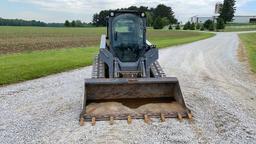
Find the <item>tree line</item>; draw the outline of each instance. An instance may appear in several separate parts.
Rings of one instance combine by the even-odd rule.
[[[68,22],[70,21],[66,20],[65,23],[46,23],[41,21],[31,20],[14,19],[5,19],[0,17],[0,26],[31,26],[48,27],[65,27],[63,26],[70,27],[84,27],[93,26],[91,25],[93,24],[89,23],[82,22],[79,20]]]
[[[43,22],[39,21],[32,20],[28,21],[30,20],[15,19],[8,19],[0,18],[0,26],[47,26],[47,24]]]
[[[5,19],[0,17],[0,26],[32,26],[47,27],[62,27],[65,25],[62,23],[46,23],[41,21],[31,20],[14,19]]]
[[[171,24],[175,24],[177,23],[177,19],[175,17],[174,12],[171,7],[169,7],[163,4],[160,4],[154,8],[151,8],[143,6],[138,7],[134,6],[131,6],[127,8],[117,9],[115,10],[134,10],[145,13],[147,17],[147,26],[152,26],[156,29],[161,29],[165,26]],[[106,26],[106,19],[109,14],[111,10],[103,10],[98,13],[95,13],[93,16],[92,24],[95,26]]]
[[[93,25],[90,23],[81,22],[80,20],[76,20],[70,21],[66,20],[64,24],[65,27],[89,27]]]
[[[183,29],[184,30],[200,30],[202,31],[207,30],[212,31],[217,30],[221,30],[225,29],[225,24],[223,19],[219,18],[217,18],[217,22],[216,23],[212,20],[209,19],[204,22],[205,23],[200,23],[188,22],[184,24]]]

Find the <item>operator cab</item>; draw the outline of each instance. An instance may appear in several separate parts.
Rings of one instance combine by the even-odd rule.
[[[145,52],[146,46],[146,34],[145,36],[146,28],[146,21],[145,14],[143,13],[135,12],[131,11],[127,13],[127,11],[126,10],[124,14],[122,11],[115,12],[115,11],[110,13],[108,27],[109,27],[108,31],[108,35],[111,40],[110,39],[111,42],[110,46],[113,53],[116,57],[118,57],[121,62],[135,62],[139,60],[139,58],[143,56]]]

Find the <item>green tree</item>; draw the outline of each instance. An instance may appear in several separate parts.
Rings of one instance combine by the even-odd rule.
[[[191,30],[195,30],[195,23],[193,23],[191,24],[189,29]]]
[[[79,20],[77,20],[75,21],[76,27],[82,27],[83,25],[81,21]]]
[[[99,13],[98,25],[101,26],[106,26],[107,16],[109,15],[109,11],[108,10],[104,10]]]
[[[209,25],[209,29],[207,30],[214,31],[214,23],[212,23]]]
[[[191,25],[191,24],[192,23],[189,22],[185,23],[185,24],[183,28],[183,30],[187,30],[190,29]]]
[[[196,25],[196,29],[199,30],[200,28],[200,24],[198,22]]]
[[[152,26],[153,22],[153,18],[151,13],[150,12],[146,12],[147,26],[150,26],[148,27]]]
[[[65,27],[70,27],[70,23],[67,19],[64,24]]]
[[[174,29],[173,28],[171,23],[168,28],[170,30]]]
[[[175,18],[174,13],[171,7],[166,6],[162,4],[161,4],[154,8],[150,8],[142,6],[139,7],[133,6],[127,8],[115,9],[118,10],[135,10],[141,12],[145,12],[147,16],[147,26],[151,26],[155,24],[154,23],[157,17],[158,17],[162,18],[167,17],[169,21],[168,25],[169,23],[173,24],[177,23],[177,19]],[[110,11],[113,11],[111,10],[103,10],[98,13],[96,13],[93,15],[93,19],[92,21],[93,25],[98,26],[106,26],[106,19],[109,14]]]
[[[201,25],[200,30],[200,31],[204,31],[205,30],[204,25]]]
[[[76,22],[73,20],[71,23],[72,28],[73,27],[76,27]]]
[[[213,25],[213,21],[209,19],[210,20],[205,21],[203,25],[205,29],[209,30],[211,25]]]
[[[93,25],[98,26],[99,14],[98,15],[97,13],[93,15],[93,20],[92,21]]]
[[[135,6],[131,6],[127,8],[129,10],[135,10],[141,12],[147,12],[148,11],[148,7],[143,6],[137,7]],[[126,8],[124,9],[125,10],[127,9]]]
[[[165,26],[169,24],[170,24],[170,22],[168,18],[166,17],[165,17],[161,18],[161,19],[163,26]]]
[[[107,17],[109,14],[110,10],[103,10],[102,12],[101,10],[99,14],[97,13],[93,15],[93,21],[92,21],[95,26],[106,26],[106,21]]]
[[[153,27],[155,29],[162,29],[163,27],[162,21],[160,17],[157,17],[154,22]]]
[[[177,19],[175,19],[174,13],[171,7],[166,6],[162,4],[159,4],[153,11],[153,12],[155,19],[158,17],[162,18],[167,17],[171,24],[173,24],[177,23]]]
[[[217,21],[216,29],[218,30],[219,29],[225,29],[225,24],[223,19],[222,18],[218,18]]]
[[[138,10],[138,7],[134,6],[131,6],[126,9],[130,10]]]
[[[236,0],[224,0],[223,5],[221,9],[220,15],[219,17],[223,19],[224,23],[231,22],[234,16],[235,10],[236,12],[236,8],[235,6]]]
[[[180,23],[177,23],[175,28],[176,30],[180,30]]]

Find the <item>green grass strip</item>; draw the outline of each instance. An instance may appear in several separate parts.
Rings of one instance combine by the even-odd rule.
[[[177,45],[185,44],[193,42],[200,40],[206,39],[211,37],[215,35],[216,34],[210,33],[201,33],[195,36],[190,37],[178,38],[168,39],[164,39],[152,40],[152,42],[156,45],[157,45],[158,48],[164,48]]]
[[[246,48],[247,54],[248,54],[249,62],[253,72],[256,72],[256,33],[249,33],[247,34],[241,34],[239,35],[243,43]]]
[[[52,74],[85,66],[91,65],[94,57],[98,51],[98,49],[94,47],[89,48],[74,48],[68,49],[40,51],[36,51],[29,53],[20,53],[16,54],[4,55],[0,56],[0,85],[13,83],[28,80],[45,76]]]

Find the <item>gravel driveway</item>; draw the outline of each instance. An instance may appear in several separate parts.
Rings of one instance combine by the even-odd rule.
[[[97,122],[96,126],[92,126],[88,123],[81,128],[78,123],[78,118],[82,108],[83,90],[83,79],[91,76],[91,67],[87,67],[80,69],[17,84],[6,86],[0,88],[0,143],[89,143],[197,143],[256,143],[256,76],[249,71],[246,59],[243,54],[243,49],[239,47],[239,40],[236,33],[218,33],[215,37],[185,45],[164,49],[160,51],[160,61],[168,76],[176,76],[180,79],[181,86],[187,106],[192,110],[194,117],[192,122],[185,120],[182,123],[175,119],[168,119],[165,123],[160,123],[158,119],[153,119],[152,123],[148,125],[141,120],[134,120],[132,125],[128,125],[126,121],[115,121],[115,125],[109,125],[109,122]]]

